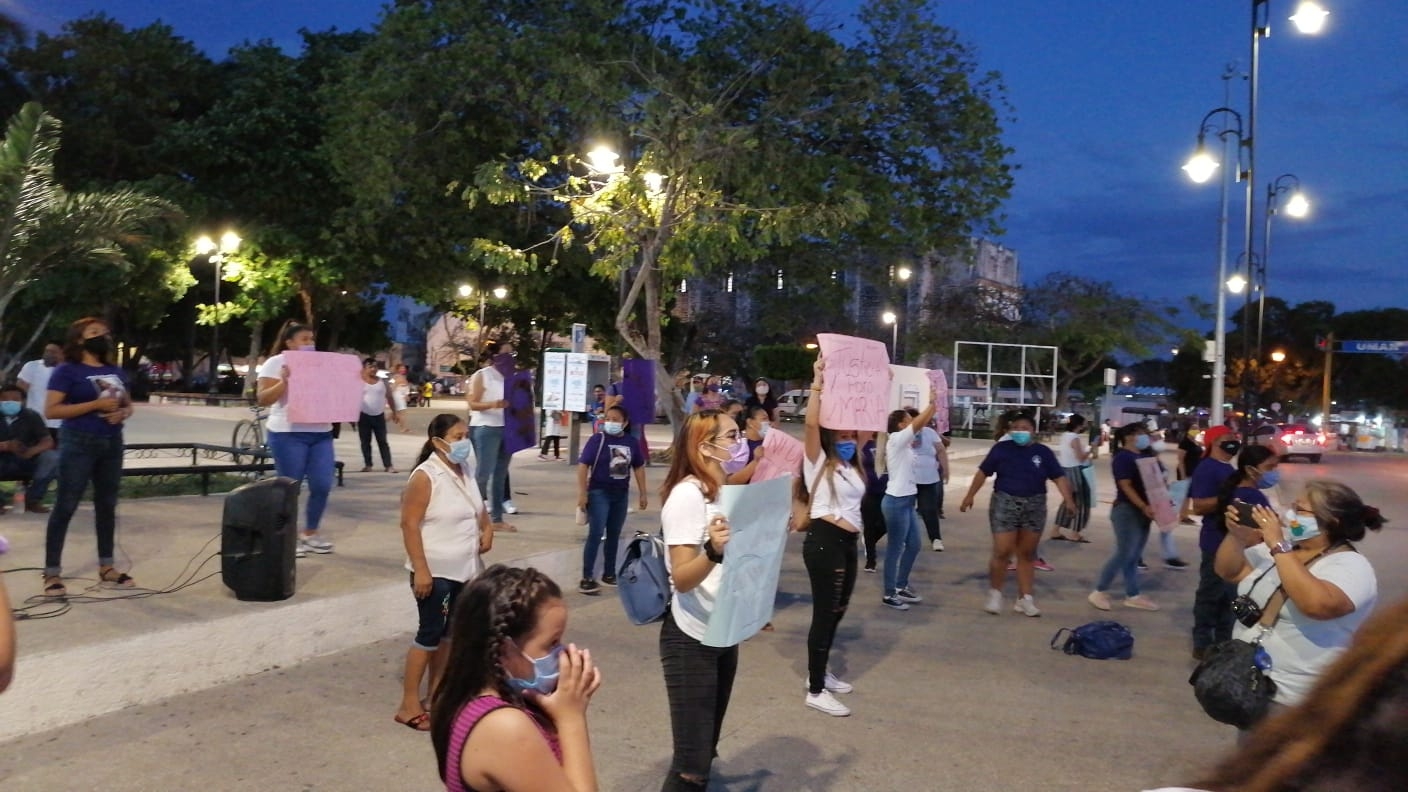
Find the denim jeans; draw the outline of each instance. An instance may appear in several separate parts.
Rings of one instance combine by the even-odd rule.
[[[1236,595],[1236,585],[1223,580],[1215,571],[1215,552],[1203,552],[1199,569],[1199,582],[1195,594],[1193,613],[1192,641],[1194,649],[1201,649],[1231,639],[1234,625],[1234,618],[1231,608],[1231,604]]]
[[[358,426],[360,446],[365,466],[372,467],[371,442],[375,437],[383,467],[388,468],[392,467],[391,453],[387,438],[387,426],[385,414],[371,415],[363,413],[359,415]]]
[[[594,570],[598,551],[605,537],[605,554],[603,562],[603,577],[615,577],[619,537],[627,515],[629,495],[629,489],[614,490],[592,489],[588,493],[587,515],[589,522],[589,531],[583,550],[583,579],[594,579]]]
[[[59,451],[50,449],[24,460],[16,453],[0,453],[0,475],[27,479],[29,484],[25,492],[26,505],[39,505],[47,494],[50,486],[58,474],[59,464]]]
[[[660,632],[659,649],[670,714],[673,750],[669,773],[662,786],[662,792],[681,790],[703,790],[707,785],[689,783],[679,777],[684,774],[707,779],[715,756],[737,669],[738,647],[717,648],[706,646],[681,630],[667,609]]]
[[[304,533],[313,533],[318,530],[334,480],[335,468],[334,446],[331,432],[282,432],[270,431],[267,436],[270,450],[273,456],[277,474],[301,483],[306,479],[308,493]]]
[[[116,508],[123,465],[123,434],[102,435],[61,427],[61,450],[58,461],[56,501],[47,524],[45,550],[45,575],[61,574],[61,558],[70,521],[88,484],[92,482],[98,562],[100,566],[112,566],[114,558]]]
[[[929,541],[942,540],[941,528],[939,514],[942,502],[942,485],[939,481],[931,484],[917,484],[916,502],[918,514],[923,522]]]
[[[504,426],[472,426],[469,431],[476,458],[476,480],[481,494],[489,508],[491,522],[497,524],[503,521],[503,504],[506,478],[510,459],[504,448]]]
[[[915,509],[917,496],[913,495],[899,497],[886,494],[882,498],[881,507],[888,535],[883,574],[884,593],[887,597],[902,588],[908,588],[910,572],[919,552],[919,520]]]
[[[1159,535],[1163,560],[1170,560],[1179,558],[1172,530],[1168,531],[1159,530]]]
[[[803,546],[803,559],[810,580],[813,605],[813,614],[807,641],[808,655],[809,692],[816,694],[822,692],[830,653],[839,624],[847,609],[857,576],[857,534],[820,519],[812,519]]]
[[[1149,537],[1151,519],[1130,504],[1122,501],[1114,504],[1111,513],[1116,542],[1116,549],[1103,568],[1095,588],[1099,591],[1107,591],[1112,584],[1117,573],[1123,575],[1127,597],[1134,597],[1140,594],[1137,577],[1137,565]]]

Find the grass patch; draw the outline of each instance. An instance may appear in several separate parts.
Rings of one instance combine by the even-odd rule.
[[[127,476],[122,479],[119,494],[120,499],[177,496],[202,494],[201,476],[194,474],[182,474],[150,477],[136,476]],[[210,475],[209,494],[227,493],[253,480],[250,477],[234,474],[219,473]],[[85,495],[85,500],[91,499]]]

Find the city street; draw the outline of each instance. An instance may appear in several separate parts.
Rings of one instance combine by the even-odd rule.
[[[836,673],[856,685],[850,718],[832,719],[802,706],[810,599],[797,535],[784,562],[773,631],[746,642],[711,790],[1053,790],[1126,792],[1188,781],[1234,743],[1233,730],[1210,721],[1192,700],[1187,633],[1196,572],[1164,570],[1151,543],[1144,591],[1165,609],[1150,613],[1119,609],[1109,615],[1132,628],[1137,643],[1132,661],[1093,661],[1049,650],[1052,633],[1101,617],[1084,599],[1112,544],[1106,502],[1098,506],[1089,529],[1093,544],[1047,543],[1042,551],[1057,571],[1038,575],[1039,619],[982,612],[988,543],[986,487],[975,512],[960,515],[956,508],[986,442],[959,440],[944,525],[945,553],[922,550],[914,583],[926,601],[905,614],[881,607],[878,576],[862,573],[833,655]],[[400,562],[395,502],[403,476],[352,473],[330,501],[329,525],[338,553],[298,562],[300,591],[285,604],[240,603],[214,579],[157,598],[79,606],[57,619],[20,622],[21,663],[14,689],[0,698],[0,728],[43,721],[54,708],[73,712],[66,725],[0,733],[0,789],[219,790],[438,789],[430,739],[392,722],[404,652],[413,623]],[[510,563],[528,557],[553,572],[571,606],[568,639],[590,648],[606,680],[591,709],[592,741],[602,790],[657,790],[669,758],[669,725],[656,648],[657,627],[630,626],[612,595],[587,598],[575,592],[581,533],[570,518],[571,469],[524,451],[513,463],[518,534],[502,536],[491,560]],[[1375,565],[1384,601],[1408,595],[1408,572],[1393,562],[1407,553],[1408,455],[1334,452],[1320,464],[1285,464],[1280,496],[1286,502],[1309,477],[1325,476],[1346,481],[1393,521],[1360,547]],[[165,582],[218,526],[219,496],[124,502],[120,535],[142,582]],[[243,411],[200,407],[147,407],[133,420],[128,441],[224,440]],[[31,516],[6,516],[0,526],[15,546],[4,568],[33,565],[43,522]],[[461,408],[447,400],[410,416],[411,434],[392,434],[396,463],[407,472],[430,415]],[[104,686],[143,688],[124,709],[81,716]],[[70,537],[70,565],[91,565],[91,515],[83,510]],[[244,653],[245,672],[214,685],[194,681],[201,671]],[[285,645],[336,640],[337,651],[309,651],[297,662],[282,660]],[[165,656],[166,635],[206,627],[209,635]],[[355,435],[344,431],[337,450],[352,472],[360,469]],[[658,498],[652,488],[649,510],[632,516],[627,529],[657,527]],[[34,593],[37,581],[26,573],[5,578],[16,601]],[[356,613],[371,597],[389,602],[390,629],[373,613]],[[1195,559],[1195,528],[1181,527],[1177,539],[1185,558]],[[1107,457],[1098,461],[1102,501],[1111,496]],[[260,623],[278,624],[275,641],[262,642]],[[661,448],[669,428],[655,425],[650,442]],[[664,471],[648,471],[654,489]]]

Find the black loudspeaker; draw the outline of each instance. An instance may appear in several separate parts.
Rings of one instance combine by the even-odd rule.
[[[222,560],[222,580],[240,600],[275,601],[290,598],[295,592],[295,562],[298,533],[297,525],[299,484],[286,476],[259,481],[239,487],[227,496],[223,511],[221,548]]]

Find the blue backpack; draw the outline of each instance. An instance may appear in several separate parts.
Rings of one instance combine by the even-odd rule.
[[[1067,654],[1075,654],[1094,659],[1119,659],[1126,660],[1131,658],[1134,644],[1134,638],[1130,630],[1120,623],[1106,620],[1087,623],[1075,628],[1061,628],[1053,637],[1050,644],[1052,649],[1060,649]],[[1057,647],[1063,633],[1070,633],[1065,642]]]
[[[635,625],[644,625],[662,620],[669,605],[671,594],[671,585],[665,562],[666,546],[660,536],[638,531],[627,544],[617,575],[617,591],[628,619]]]

